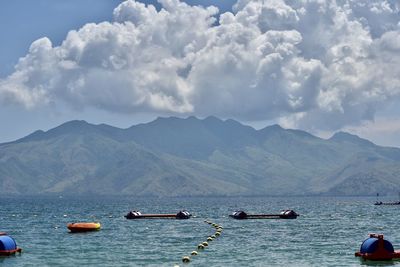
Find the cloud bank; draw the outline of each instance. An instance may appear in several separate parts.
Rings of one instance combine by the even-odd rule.
[[[178,0],[160,0],[161,9],[132,0],[128,0],[116,7],[113,13],[114,21],[95,24],[87,24],[78,30],[70,31],[61,45],[55,47],[47,37],[32,42],[28,54],[19,60],[14,73],[0,80],[0,102],[19,105],[34,109],[36,106],[66,104],[75,109],[90,107],[108,111],[124,113],[147,112],[166,114],[192,114],[201,116],[214,115],[245,120],[276,120],[288,126],[324,130],[332,130],[374,119],[376,112],[390,102],[400,102],[400,3],[396,0],[338,0],[334,1],[304,0],[240,0],[233,6],[233,12],[220,14],[216,7],[191,6]]]

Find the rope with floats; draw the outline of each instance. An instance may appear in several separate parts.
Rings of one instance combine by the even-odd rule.
[[[216,231],[215,234],[208,236],[206,241],[203,242],[198,244],[197,249],[198,250],[194,250],[189,254],[192,256],[197,256],[201,250],[203,250],[209,246],[210,242],[214,241],[217,238],[222,234],[223,228],[223,227],[218,224],[205,220],[204,222],[210,225],[215,228]],[[183,256],[182,258],[182,262],[187,264],[187,263],[191,262],[191,257],[189,256]],[[175,267],[178,267],[178,265],[175,265]]]

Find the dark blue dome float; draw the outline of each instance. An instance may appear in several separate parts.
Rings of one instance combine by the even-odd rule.
[[[230,215],[229,216],[235,219],[240,219],[238,220],[245,219],[295,219],[300,215],[295,212],[296,211],[290,210],[284,210],[277,214],[247,214],[246,212],[242,211],[236,211],[234,212]]]
[[[127,219],[188,219],[192,216],[188,211],[184,210],[183,210],[181,211],[180,211],[176,214],[143,214],[139,211],[131,211],[127,213],[124,217]]]
[[[389,260],[396,259],[400,258],[400,251],[395,251],[391,243],[387,240],[385,240],[382,234],[370,234],[369,238],[363,241],[360,248],[360,251],[355,253],[355,256],[359,257],[365,260],[379,260],[377,261],[385,260]]]
[[[0,233],[0,256],[8,256],[12,255],[16,253],[21,253],[22,251],[22,249],[17,247],[17,245],[14,239],[4,233]]]

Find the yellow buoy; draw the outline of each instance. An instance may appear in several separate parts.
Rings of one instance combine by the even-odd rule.
[[[191,255],[198,255],[198,252],[197,251],[193,251],[192,250]]]
[[[198,247],[198,249],[204,249],[204,245],[203,244],[199,244]]]
[[[216,232],[215,235],[216,236],[220,236],[222,234],[220,232]]]
[[[189,256],[185,256],[183,257],[182,258],[182,262],[186,263],[190,262],[190,257]]]
[[[216,237],[216,235],[211,235],[210,237],[213,239],[217,238]]]
[[[204,242],[201,244],[205,247],[209,246],[208,245],[208,242]]]
[[[95,231],[100,230],[101,226],[101,224],[97,222],[86,223],[84,222],[72,223],[67,224],[67,228],[72,232],[74,233],[77,232],[82,232]]]
[[[208,236],[207,241],[212,241],[213,240],[210,236],[209,238]]]

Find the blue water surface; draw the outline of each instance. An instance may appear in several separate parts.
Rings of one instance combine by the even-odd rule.
[[[400,206],[373,206],[373,198],[331,198],[327,197],[251,198],[244,197],[228,198],[147,198],[121,197],[59,197],[39,198],[0,198],[0,231],[5,231],[15,239],[24,252],[20,256],[0,257],[0,265],[5,266],[195,266],[355,266],[366,265],[379,266],[400,265],[399,261],[379,262],[367,262],[354,257],[363,240],[367,238],[369,233],[383,233],[396,249],[400,249],[400,239],[399,222]],[[249,213],[278,213],[283,209],[293,209],[301,215],[297,220],[236,220],[229,218],[229,214],[238,209],[244,210]],[[143,213],[175,213],[183,209],[188,210],[195,216],[188,220],[157,219],[149,220],[128,220],[123,217],[129,210],[139,210]],[[190,252],[197,249],[198,244],[206,241],[207,237],[215,233],[215,228],[204,222],[205,219],[222,225],[224,229],[221,236],[210,242],[207,248],[196,256],[191,256],[192,261],[188,264],[183,264],[181,260],[183,256],[190,256]],[[66,223],[78,221],[99,221],[102,225],[102,230],[95,232],[76,234],[69,234]]]

